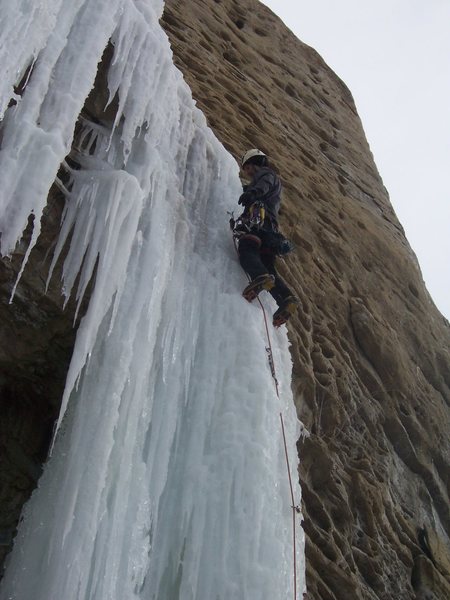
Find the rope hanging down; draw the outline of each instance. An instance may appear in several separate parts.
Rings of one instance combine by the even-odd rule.
[[[293,576],[294,580],[294,600],[297,600],[297,573],[296,550],[296,514],[301,512],[299,506],[295,505],[294,495],[289,461],[288,452],[285,433],[284,423],[282,414],[280,411],[280,418],[284,445],[286,462],[288,474],[289,483],[291,498],[293,539],[293,564],[294,572]]]
[[[280,418],[285,454],[289,483],[291,497],[292,517],[293,539],[293,576],[294,600],[297,600],[297,570],[296,547],[296,514],[301,512],[299,506],[295,505],[294,495],[289,461],[287,445],[284,424],[282,413],[279,413]],[[268,360],[271,373],[275,386],[277,397],[280,399],[278,382],[272,348],[266,312],[264,307],[259,297],[257,299],[263,314],[268,345],[265,349],[268,356]],[[237,255],[239,255],[236,239],[233,235],[233,242]],[[247,275],[249,282],[251,281],[250,277]],[[233,217],[232,213],[227,213],[232,215],[232,219]]]
[[[295,503],[289,460],[286,438],[283,417],[281,411],[279,414],[281,423],[281,427],[283,439],[288,476],[291,499],[292,517],[293,543],[293,576],[294,600],[297,600],[297,578],[296,525],[296,514],[300,512],[300,508]],[[263,314],[265,325],[268,344],[266,348],[269,364],[274,382],[277,396],[280,399],[278,383],[272,349],[271,341],[268,326],[266,312],[261,300],[257,298]]]

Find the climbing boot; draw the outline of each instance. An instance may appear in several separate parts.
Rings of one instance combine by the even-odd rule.
[[[273,316],[273,323],[274,327],[279,327],[287,322],[291,316],[295,313],[299,305],[299,300],[294,296],[289,296],[285,298],[280,306]]]
[[[253,280],[250,283],[243,291],[242,294],[247,301],[252,302],[258,295],[262,290],[269,290],[273,288],[275,284],[275,280],[273,275],[264,274],[257,277]]]

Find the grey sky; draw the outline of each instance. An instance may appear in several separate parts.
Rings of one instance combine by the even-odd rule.
[[[418,258],[427,287],[437,306],[446,317],[450,318],[450,202],[449,194],[450,142],[450,0],[263,0],[301,40],[315,48],[351,90],[379,171],[390,194],[391,201],[412,247]]]

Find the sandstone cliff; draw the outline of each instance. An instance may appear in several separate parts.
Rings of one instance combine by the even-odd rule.
[[[237,158],[247,147],[259,147],[268,153],[285,183],[281,227],[296,245],[296,253],[280,266],[301,300],[301,309],[289,328],[294,364],[294,388],[298,415],[312,435],[298,446],[301,459],[299,474],[303,491],[304,526],[307,536],[307,579],[309,600],[386,599],[390,600],[450,598],[449,508],[448,496],[450,368],[450,328],[426,292],[417,262],[396,217],[372,157],[350,92],[314,51],[300,42],[268,9],[254,0],[168,0],[162,22],[170,38],[176,60],[216,135]],[[2,405],[2,492],[0,507],[2,540],[6,549],[22,504],[34,486],[57,409],[73,338],[70,310],[62,314],[57,284],[44,297],[43,286],[62,201],[54,192],[46,218],[46,232],[33,255],[13,306],[7,302],[21,253],[2,265]],[[90,115],[105,119],[101,112],[104,83],[101,70],[87,109]]]

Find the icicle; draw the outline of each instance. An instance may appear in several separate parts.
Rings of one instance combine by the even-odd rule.
[[[2,26],[0,30],[0,48],[2,48],[2,76],[0,82],[0,121],[3,117],[11,99],[18,101],[19,97],[14,93],[14,86],[20,83],[27,70],[34,62],[36,56],[44,46],[48,37],[55,27],[56,19],[62,0],[37,4],[32,0],[22,0],[22,2],[11,2],[7,0],[0,0],[0,13],[2,17]]]
[[[39,234],[39,224],[49,191],[60,165],[70,150],[75,123],[95,78],[98,62],[114,27],[114,16],[121,0],[75,0],[71,2],[55,2],[50,9],[37,11],[39,19],[37,26],[40,35],[31,35],[33,52],[39,54],[30,80],[18,104],[7,111],[3,125],[3,136],[0,154],[0,229],[2,233],[0,250],[3,255],[9,255],[20,238],[28,215],[34,213],[34,227],[38,229],[33,235],[25,259],[27,259]],[[26,51],[17,54],[29,62],[30,44],[27,38],[27,30],[33,30],[32,17],[36,11],[30,9],[27,1],[21,4],[22,13],[17,8],[8,10],[7,14],[13,23],[21,22],[18,41],[24,44]],[[53,29],[42,26],[44,14],[52,15]],[[19,65],[15,61],[15,68],[19,71]],[[4,93],[8,97],[8,88]],[[10,32],[6,38],[10,40]]]

